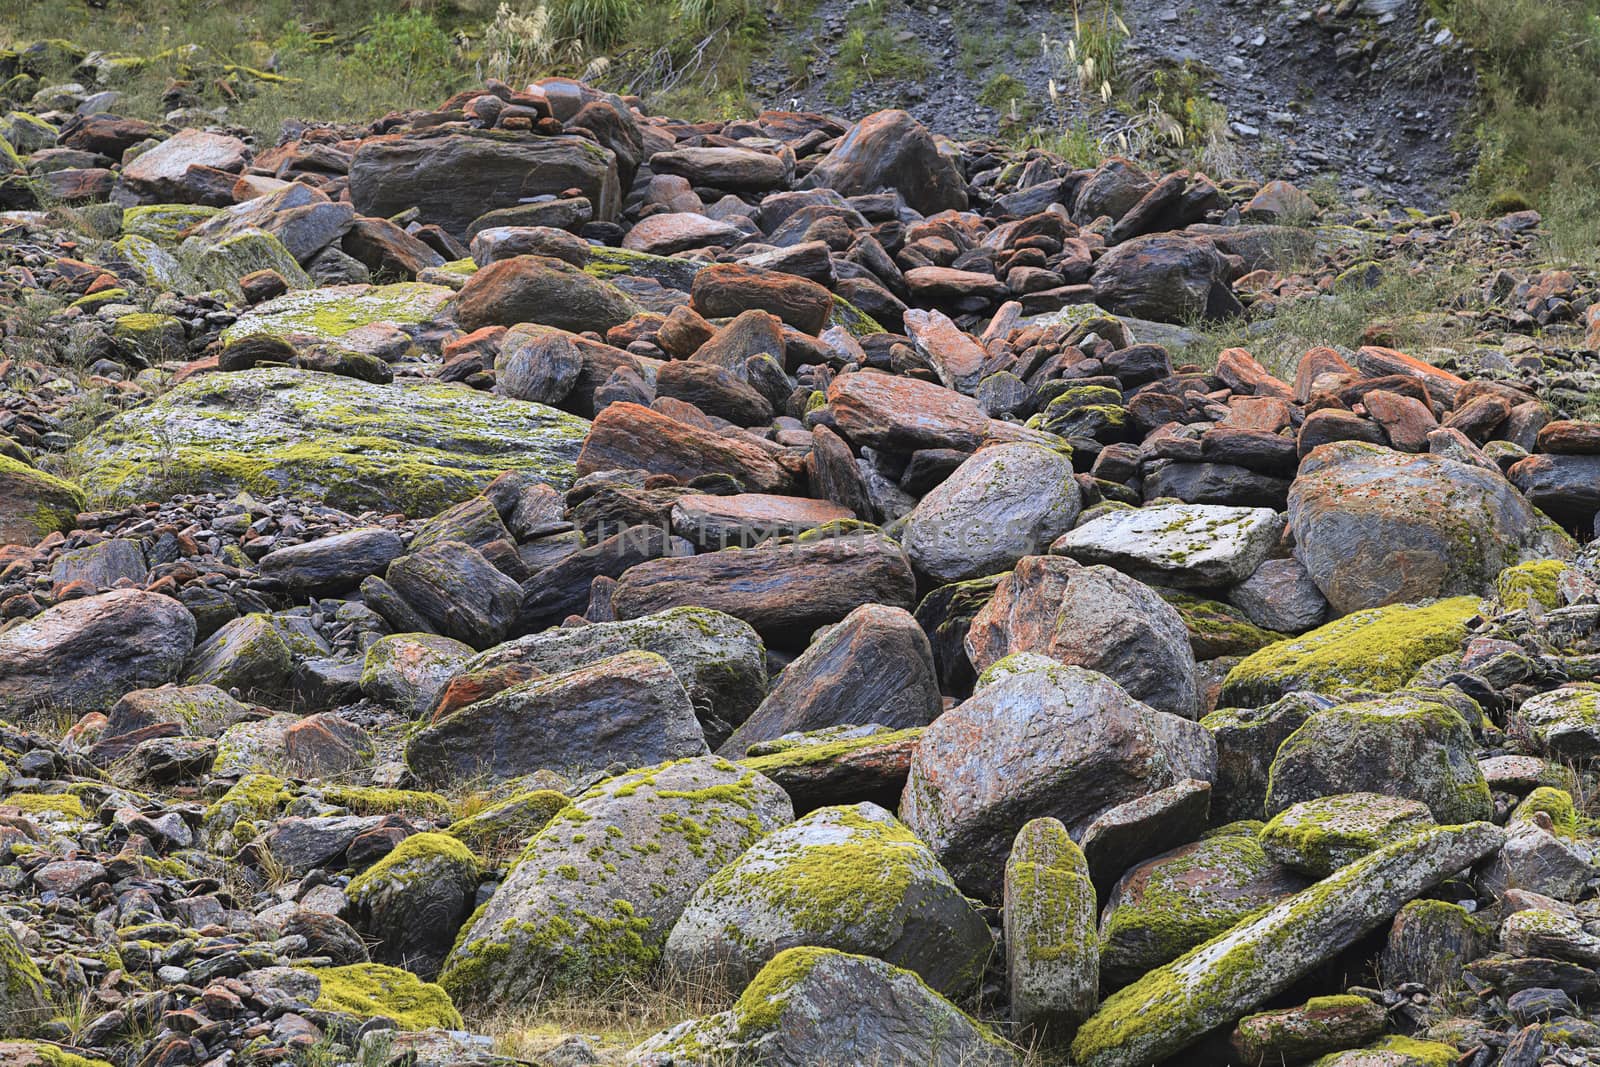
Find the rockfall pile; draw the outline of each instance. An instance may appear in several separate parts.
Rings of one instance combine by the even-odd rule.
[[[498,83],[361,128],[307,126],[270,148],[219,129],[167,129],[70,104],[12,111],[0,124],[0,237],[0,973],[0,1062],[54,1066],[201,1067],[288,1063],[373,1065],[1262,1064],[1513,1067],[1600,1062],[1600,833],[1590,815],[1600,748],[1600,422],[1585,419],[1600,326],[1595,279],[1535,264],[1538,216],[1324,219],[1300,189],[1149,172],[1122,158],[1080,171],[1041,151],[945,140],[895,110],[848,123],[808,112],[689,124],[566,79],[515,89]],[[1329,300],[1468,249],[1482,300],[1441,310],[1499,338],[1443,356],[1403,351],[1379,322],[1356,347],[1311,347],[1281,367],[1236,346],[1199,360],[1204,324]],[[626,1040],[564,1022],[575,1008],[635,1012],[640,996],[689,1007]]]

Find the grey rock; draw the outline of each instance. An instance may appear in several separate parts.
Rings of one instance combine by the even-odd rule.
[[[928,493],[906,518],[902,540],[907,555],[919,572],[942,584],[1001,572],[1025,556],[1042,552],[1055,538],[1070,529],[1082,505],[1070,458],[1044,446],[1024,441],[984,448],[963,463],[952,475]]]
[[[1003,911],[1011,1019],[1020,1025],[1057,1040],[1068,1035],[1094,1011],[1099,999],[1099,940],[1096,928],[1096,897],[1084,855],[1058,820],[1048,818],[1029,821],[1018,833],[1005,867]]]
[[[1227,601],[1241,610],[1252,623],[1265,629],[1288,634],[1298,634],[1322,624],[1328,618],[1328,602],[1300,560],[1290,558],[1264,560],[1252,574],[1228,592]]]
[[[269,552],[259,560],[259,567],[263,575],[278,578],[295,594],[325,595],[355,588],[365,576],[383,573],[389,564],[406,550],[399,536],[390,529],[369,528],[350,531]]]
[[[601,770],[614,763],[635,767],[705,754],[706,743],[689,698],[669,663],[655,653],[631,651],[569,670],[517,684],[444,716],[414,735],[406,746],[406,762],[423,782],[440,785],[481,774],[504,780],[544,769],[581,775]]]
[[[477,550],[462,542],[441,541],[393,561],[384,579],[439,632],[481,649],[500,643],[516,618],[522,601],[522,588],[487,561]]]
[[[1235,585],[1249,577],[1274,549],[1283,529],[1283,517],[1267,508],[1240,508],[1201,504],[1167,504],[1107,513],[1064,534],[1050,547],[1051,554],[1064,555],[1086,564],[1107,564],[1144,582],[1193,589],[1204,589]]]

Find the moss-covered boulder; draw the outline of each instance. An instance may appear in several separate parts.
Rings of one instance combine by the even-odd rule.
[[[1096,926],[1096,895],[1085,856],[1058,820],[1045,818],[1029,822],[1017,833],[1004,875],[1003,914],[1011,1018],[1020,1025],[1056,1041],[1067,1036],[1093,1011],[1099,1000],[1099,941]]]
[[[880,806],[864,803],[845,807],[821,808],[767,836],[715,875],[695,893],[666,941],[664,961],[680,975],[709,977],[740,989],[780,951],[799,945],[821,946],[873,956],[913,971],[936,990],[950,996],[963,997],[976,986],[993,945],[989,928],[921,841]]]
[[[221,209],[207,206],[184,204],[154,204],[129,207],[123,211],[123,235],[137,236],[162,244],[176,245],[181,241],[184,231],[219,214]]]
[[[85,495],[77,485],[0,454],[0,545],[33,545],[51,533],[71,529],[77,515],[85,507]]]
[[[1490,823],[1428,829],[1343,868],[1330,877],[1254,915],[1106,999],[1078,1033],[1072,1045],[1073,1059],[1083,1067],[1141,1067],[1166,1060],[1211,1030],[1256,1008],[1387,921],[1403,904],[1492,853],[1504,842],[1504,832]]]
[[[374,962],[336,967],[305,968],[302,972],[315,977],[321,985],[313,1006],[318,1010],[353,1015],[363,1022],[374,1017],[392,1018],[400,1030],[415,1031],[433,1028],[460,1029],[465,1025],[449,996],[440,986],[423,981],[408,971]]]
[[[1477,748],[1468,725],[1456,710],[1442,704],[1406,696],[1393,697],[1342,705],[1315,712],[1280,748],[1271,767],[1265,811],[1271,817],[1302,801],[1348,793],[1370,792],[1422,801],[1440,823],[1454,824],[1491,817],[1494,809],[1488,785],[1477,762]]]
[[[1261,823],[1241,822],[1219,827],[1201,840],[1141,863],[1126,873],[1108,896],[1100,924],[1100,977],[1103,989],[1117,989],[1155,967],[1176,958],[1191,947],[1229,928],[1245,916],[1305,887],[1308,880],[1269,858],[1256,839]]]
[[[686,1022],[647,1040],[629,1054],[629,1062],[666,1062],[692,1064],[747,1063],[775,1067],[814,1067],[821,1064],[915,1064],[921,1067],[1014,1067],[1019,1061],[1012,1048],[925,985],[914,973],[871,958],[819,947],[796,947],[779,954],[751,981],[731,1010]]]
[[[32,1032],[49,1017],[50,1001],[42,974],[8,926],[0,923],[0,1027],[6,1034],[20,1034]]]
[[[1227,675],[1218,701],[1221,707],[1259,707],[1300,689],[1329,694],[1345,687],[1386,693],[1404,687],[1427,661],[1456,650],[1467,633],[1466,623],[1479,611],[1478,597],[1459,597],[1421,605],[1394,605],[1351,614],[1295,638],[1268,645],[1244,659]]]
[[[559,488],[570,483],[587,422],[548,408],[443,384],[373,384],[314,372],[277,368],[202,376],[183,383],[153,403],[118,416],[84,440],[73,455],[84,468],[83,484],[93,494],[112,499],[144,499],[181,491],[307,495],[349,511],[372,509],[428,516],[477,492],[504,469],[523,471]]]
[[[403,967],[426,979],[434,976],[471,910],[478,883],[480,861],[459,839],[441,833],[419,833],[406,838],[385,857],[350,882],[345,892],[351,903],[356,927],[378,941],[371,951],[376,962]]]
[[[202,833],[212,848],[219,853],[231,853],[227,841],[242,843],[255,837],[257,823],[270,821],[295,798],[283,778],[263,773],[250,773],[244,775],[219,798],[204,810],[201,825]]]
[[[454,294],[449,288],[421,283],[399,283],[388,285],[341,285],[291,292],[243,312],[236,322],[223,331],[222,339],[226,345],[250,336],[264,335],[301,343],[335,343],[362,351],[365,339],[388,340],[396,329],[409,333],[429,324],[447,320],[446,305]]]
[[[1264,629],[1252,623],[1244,613],[1232,605],[1171,589],[1160,589],[1159,594],[1177,611],[1189,633],[1190,646],[1197,662],[1228,656],[1244,656],[1286,639],[1284,634]]]
[[[179,245],[176,254],[178,262],[206,288],[222,290],[237,299],[243,298],[238,279],[261,270],[274,270],[294,289],[310,289],[315,283],[276,236],[260,230],[247,229],[218,240],[197,237],[189,238]]]
[[[1496,577],[1494,584],[1494,603],[1501,611],[1538,610],[1553,610],[1561,605],[1559,586],[1561,577],[1569,568],[1569,564],[1560,560],[1538,560],[1519,564],[1502,570]]]
[[[1371,852],[1433,824],[1433,819],[1426,805],[1419,801],[1371,793],[1351,793],[1317,798],[1296,804],[1275,815],[1261,831],[1260,842],[1270,858],[1312,878],[1321,878]]]
[[[107,1061],[68,1051],[57,1044],[38,1041],[20,1040],[0,1040],[0,1061],[11,1067],[112,1067]]]
[[[1600,753],[1600,688],[1592,685],[1572,685],[1538,694],[1523,702],[1514,714],[1512,725],[1532,739],[1542,753],[1557,759],[1589,759]]]
[[[1343,994],[1312,998],[1302,1005],[1250,1015],[1240,1020],[1230,1042],[1246,1063],[1292,1062],[1363,1044],[1381,1035],[1386,1025],[1387,1014],[1381,1004],[1360,995]]]
[[[694,892],[765,833],[793,820],[791,803],[774,784],[754,772],[714,757],[698,757],[631,772],[602,782],[575,800],[536,835],[499,889],[462,930],[438,980],[455,997],[489,1006],[504,1006],[536,993],[555,997],[587,994],[647,975],[660,961],[663,944]]]
[[[1462,1052],[1454,1044],[1389,1034],[1366,1048],[1331,1053],[1316,1060],[1311,1067],[1454,1067],[1462,1059]]]

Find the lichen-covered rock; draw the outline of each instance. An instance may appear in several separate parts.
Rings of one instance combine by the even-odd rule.
[[[424,783],[441,785],[483,774],[503,780],[543,769],[588,774],[615,764],[642,766],[704,754],[708,748],[687,694],[668,661],[652,652],[628,651],[562,672],[528,680],[444,715],[411,737],[406,747],[406,762]]]
[[[1373,793],[1350,793],[1322,797],[1297,803],[1275,815],[1262,830],[1260,838],[1263,849],[1273,860],[1312,878],[1320,878],[1384,846],[1434,824],[1428,806],[1419,801]]]
[[[1106,566],[1085,566],[1064,557],[1034,556],[1023,558],[973,620],[964,644],[973,665],[981,672],[1007,655],[1029,651],[1107,675],[1134,697],[1159,710],[1186,718],[1196,717],[1198,705],[1195,663],[1187,629],[1177,611],[1146,585]]]
[[[400,1030],[415,1031],[433,1028],[460,1029],[465,1025],[449,996],[440,986],[423,981],[409,971],[377,963],[366,963],[335,967],[304,968],[302,972],[315,978],[320,986],[313,1006],[322,1011],[347,1013],[363,1020],[375,1017],[392,1018]]]
[[[214,241],[199,236],[189,238],[179,245],[176,254],[179,263],[205,288],[224,290],[236,299],[243,298],[239,280],[249,274],[264,270],[274,271],[294,289],[310,289],[314,282],[276,236],[258,229],[246,229]]]
[[[704,1067],[728,1062],[780,1067],[814,1067],[821,1064],[915,1064],[930,1067],[1014,1067],[1019,1062],[1011,1048],[928,987],[916,975],[876,959],[818,947],[797,947],[779,954],[751,981],[731,1010],[680,1024],[645,1041],[628,1055],[627,1062],[636,1067]]]
[[[414,718],[420,718],[430,712],[452,677],[474,654],[473,646],[442,635],[419,633],[385,635],[367,649],[360,678],[361,694],[381,705],[399,710]]]
[[[1338,614],[1434,597],[1485,593],[1502,568],[1528,559],[1569,558],[1575,549],[1569,537],[1535,510],[1513,486],[1495,472],[1429,454],[1409,454],[1345,440],[1316,448],[1302,463],[1289,495],[1289,526],[1295,538],[1295,552]]]
[[[1035,442],[1014,442],[980,450],[924,496],[904,521],[902,540],[907,556],[920,573],[941,584],[964,580],[1003,571],[1025,556],[1042,553],[1057,536],[1070,529],[1082,504],[1070,457]]]
[[[859,607],[818,637],[798,658],[782,671],[768,696],[720,749],[734,759],[743,755],[752,743],[839,725],[875,724],[891,729],[927,725],[944,710],[927,638],[910,614],[899,608],[870,604]]]
[[[378,940],[371,953],[377,962],[405,968],[426,980],[435,976],[459,929],[471,911],[479,876],[479,861],[457,838],[437,833],[419,833],[406,838],[394,850],[350,882],[345,892],[353,908],[357,927]]]
[[[719,745],[733,727],[744,721],[767,693],[767,664],[761,639],[747,623],[723,612],[699,606],[683,606],[620,621],[602,622],[576,628],[554,628],[508,641],[470,659],[453,672],[454,681],[467,684],[522,668],[556,674],[629,651],[651,652],[664,657],[686,691],[710,743]]]
[[[473,547],[460,541],[437,541],[394,560],[386,571],[385,580],[434,629],[480,650],[501,643],[518,615],[523,597],[520,585],[495,567]]]
[[[1269,645],[1244,659],[1228,674],[1219,697],[1220,707],[1253,707],[1268,704],[1298,689],[1329,694],[1346,687],[1386,693],[1404,687],[1427,661],[1456,649],[1467,634],[1466,623],[1477,613],[1480,601],[1475,597],[1460,597],[1417,606],[1395,605],[1353,613],[1295,638]]]
[[[1011,1018],[1016,1023],[1058,1042],[1065,1038],[1097,1007],[1099,996],[1099,941],[1096,925],[1096,896],[1084,855],[1058,820],[1047,818],[1030,821],[1018,832],[1004,870],[1003,915]]]
[[[390,562],[404,552],[404,545],[394,531],[384,528],[362,528],[271,551],[261,558],[259,565],[263,574],[281,580],[292,593],[326,595],[347,591],[357,586],[368,575],[382,574]]]
[[[914,972],[936,990],[948,996],[963,997],[975,987],[993,944],[988,927],[921,841],[881,807],[866,803],[845,807],[824,807],[772,832],[715,875],[695,893],[665,943],[664,960],[682,977],[703,975],[740,989],[779,951],[805,944],[874,956]]]
[[[1109,512],[1064,534],[1051,545],[1051,554],[1064,555],[1087,564],[1107,564],[1144,582],[1188,588],[1215,588],[1233,585],[1247,579],[1275,548],[1283,527],[1283,517],[1270,509],[1198,504],[1169,504]]]
[[[1492,951],[1496,933],[1493,921],[1448,901],[1420,899],[1406,904],[1396,915],[1380,958],[1380,967],[1387,980],[1395,983],[1418,982],[1431,989],[1452,988],[1462,984],[1463,966]]]
[[[1556,758],[1587,759],[1600,752],[1600,688],[1576,685],[1563,687],[1534,695],[1522,703],[1513,716],[1513,720],[1546,754]]]
[[[1296,1007],[1260,1013],[1240,1019],[1231,1038],[1232,1046],[1246,1062],[1300,1061],[1327,1053],[1365,1044],[1381,1035],[1388,1017],[1382,1005],[1359,995],[1333,995],[1313,998]]]
[[[24,719],[46,707],[59,711],[106,709],[127,692],[174,681],[193,648],[196,631],[194,616],[176,599],[140,590],[123,589],[63,602],[0,633],[0,716]]]
[[[24,464],[0,453],[0,546],[15,544],[32,546],[51,533],[70,530],[78,513],[85,508],[84,492],[71,483]]]
[[[1197,841],[1148,860],[1127,872],[1107,896],[1100,923],[1100,979],[1104,990],[1117,989],[1232,926],[1243,917],[1305,887],[1308,880],[1270,859],[1258,842],[1259,822],[1240,822],[1221,826]]]
[[[390,342],[396,332],[413,333],[448,319],[446,307],[454,292],[443,286],[408,282],[385,285],[337,285],[292,292],[246,310],[221,334],[225,345],[253,336],[269,336],[300,345],[333,343],[359,351]]]
[[[1493,853],[1504,840],[1504,832],[1490,823],[1432,828],[1374,853],[1199,946],[1111,996],[1081,1028],[1072,1046],[1073,1058],[1084,1067],[1139,1067],[1168,1058],[1211,1030],[1256,1007],[1387,920],[1400,906],[1458,871]]]
[[[290,728],[300,721],[297,715],[281,712],[264,719],[241,722],[227,728],[219,737],[212,772],[215,776],[226,777],[260,773],[280,774],[288,771],[284,738]]]
[[[235,689],[252,699],[274,704],[285,695],[294,664],[293,652],[270,616],[263,613],[253,613],[229,621],[197,647],[186,668],[188,685],[208,685],[223,689]]]
[[[609,988],[615,981],[641,978],[659,963],[664,942],[695,890],[764,834],[793,820],[792,806],[779,788],[757,773],[713,757],[699,757],[635,771],[602,782],[578,798],[536,835],[498,890],[465,926],[441,973],[440,983],[457,998],[490,1006],[515,1004],[528,995],[579,995]]]
[[[917,746],[901,807],[901,819],[928,844],[964,890],[990,900],[998,899],[1006,855],[1018,829],[1032,818],[1053,817],[1079,832],[1107,808],[1189,778],[1208,780],[1214,775],[1215,749],[1209,733],[1195,723],[1149,708],[1101,673],[1041,660],[1004,673],[929,725]]]
[[[515,794],[500,802],[451,823],[445,832],[463,843],[477,855],[496,865],[509,856],[513,856],[571,802],[569,796],[552,789],[538,789]]]
[[[924,729],[915,728],[893,731],[870,725],[855,727],[836,727],[754,744],[740,764],[771,778],[790,796],[800,814],[826,806],[867,800],[889,809],[898,807],[912,755]]]
[[[251,492],[267,497],[282,493],[316,498],[353,512],[368,508],[427,516],[477,492],[502,470],[524,471],[559,488],[568,485],[587,422],[548,408],[442,384],[375,384],[309,371],[265,368],[195,377],[148,405],[123,413],[83,440],[74,455],[84,466],[83,484],[88,491],[128,500],[177,491]]]
[[[1508,889],[1520,889],[1559,900],[1575,901],[1582,897],[1597,873],[1595,848],[1590,839],[1581,835],[1572,796],[1564,791],[1548,787],[1538,787],[1519,804],[1507,822],[1508,840],[1483,875],[1484,884],[1500,893]]]
[[[1455,710],[1445,705],[1409,697],[1394,697],[1337,706],[1313,713],[1281,746],[1272,764],[1265,812],[1271,817],[1302,801],[1348,793],[1370,792],[1422,801],[1440,823],[1453,824],[1488,818],[1494,811],[1489,789],[1477,761],[1477,750],[1468,725]]]

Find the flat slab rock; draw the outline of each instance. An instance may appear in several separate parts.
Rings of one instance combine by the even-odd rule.
[[[570,484],[587,421],[546,407],[442,384],[372,384],[329,374],[276,368],[202,376],[183,383],[153,403],[122,414],[87,438],[76,451],[86,488],[115,497],[158,498],[170,491],[306,495],[351,512],[370,509],[428,516],[477,492],[504,469],[524,471],[560,489]]]
[[[1110,512],[1062,535],[1050,548],[1052,554],[1065,555],[1087,564],[1107,564],[1144,581],[1187,588],[1213,588],[1236,584],[1248,578],[1271,553],[1283,530],[1284,518],[1272,509],[1198,504],[1173,504]]]
[[[342,347],[362,351],[388,344],[396,329],[409,333],[424,325],[449,320],[446,306],[455,293],[448,287],[413,282],[388,285],[339,285],[291,292],[245,311],[221,336],[226,345],[246,337],[263,334],[298,343],[336,342]]]

